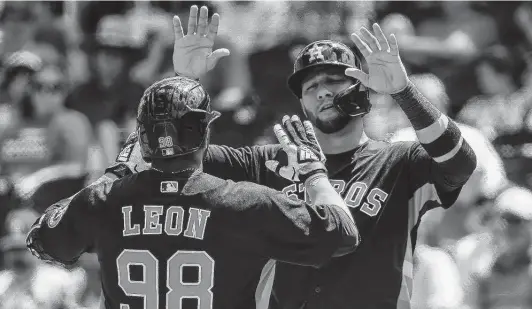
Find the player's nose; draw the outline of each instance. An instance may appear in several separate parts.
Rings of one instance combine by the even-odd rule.
[[[319,88],[317,92],[317,99],[321,101],[327,98],[332,98],[333,96],[333,95],[332,91],[331,91],[324,86],[319,86]]]

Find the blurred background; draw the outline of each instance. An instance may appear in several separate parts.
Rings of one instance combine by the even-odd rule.
[[[229,48],[232,55],[221,60],[216,68],[202,79],[213,100],[213,107],[224,114],[215,124],[211,142],[235,147],[274,142],[270,126],[284,114],[300,114],[300,104],[284,84],[292,69],[292,61],[302,47],[317,39],[335,39],[352,46],[348,34],[377,21],[385,32],[396,34],[404,63],[414,83],[442,111],[457,121],[466,139],[477,153],[479,165],[455,204],[449,211],[433,210],[426,214],[420,227],[415,257],[414,308],[532,308],[532,59],[532,2],[421,2],[374,1],[354,2],[310,2],[264,1],[257,2],[67,1],[2,2],[0,6],[0,189],[0,309],[96,308],[100,294],[98,263],[94,255],[85,255],[76,266],[66,269],[38,262],[25,248],[24,237],[32,223],[51,203],[71,195],[99,176],[116,157],[123,141],[134,128],[136,107],[144,88],[160,78],[173,75],[171,56],[173,39],[171,17],[176,13],[186,22],[191,4],[208,5],[210,14],[220,12],[221,24],[215,48]],[[373,111],[364,118],[366,134],[372,139],[411,140],[416,138],[401,110],[390,97],[371,93]]]

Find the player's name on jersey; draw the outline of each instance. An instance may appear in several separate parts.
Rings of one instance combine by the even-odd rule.
[[[185,223],[185,209],[179,206],[144,205],[142,209],[138,208],[133,209],[133,206],[122,206],[123,224],[123,236],[154,235],[162,235],[163,233],[169,236],[181,236],[198,239],[203,239],[208,220],[210,216],[210,211],[208,210],[190,207],[188,210],[188,216]],[[132,211],[144,211],[144,219],[142,224],[138,223],[132,224]]]

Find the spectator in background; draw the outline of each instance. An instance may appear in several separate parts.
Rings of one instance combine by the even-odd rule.
[[[532,191],[518,187],[511,187],[500,194],[496,199],[492,208],[489,212],[488,223],[486,229],[465,237],[458,242],[455,252],[455,259],[459,268],[465,295],[465,309],[520,308],[532,308]]]
[[[6,215],[2,215],[0,223],[0,237],[3,237],[7,235],[14,234],[27,235],[29,232],[33,223],[39,218],[39,214],[35,211],[31,209],[27,208],[21,208],[15,209],[9,211]],[[0,269],[4,269],[4,255],[0,253]],[[6,205],[5,204],[1,206],[3,209]]]
[[[27,235],[29,232],[34,222],[38,219],[40,215],[34,210],[30,208],[19,208],[13,210],[9,212],[5,220],[6,228],[4,232],[7,234],[16,234]]]
[[[532,78],[522,78],[530,75],[532,71],[512,55],[508,49],[502,46],[493,46],[484,53],[479,59],[476,66],[477,79],[483,95],[470,99],[458,115],[459,120],[478,128],[491,140],[504,161],[506,171],[510,180],[520,185],[532,188]]]
[[[462,303],[463,299],[463,293],[458,269],[453,259],[449,253],[439,247],[440,241],[437,228],[440,224],[445,210],[440,208],[436,208],[428,211],[423,217],[418,229],[416,247],[414,254],[414,264],[412,296],[412,309],[458,309]]]
[[[473,174],[463,188],[454,206],[444,212],[441,222],[435,228],[441,240],[440,246],[453,246],[456,241],[472,232],[477,224],[478,212],[475,208],[483,199],[492,199],[506,187],[508,183],[501,158],[488,140],[478,129],[461,123],[456,123],[465,138],[480,159],[477,163],[477,167]],[[449,107],[449,101],[443,83],[435,76],[431,74],[413,75],[410,79],[423,94],[444,114],[448,113]],[[396,112],[394,117],[400,117],[398,128],[392,137],[392,141],[413,141],[417,139],[415,132],[409,125],[408,121],[401,112]],[[394,102],[390,102],[393,109],[400,109]]]
[[[42,64],[41,58],[30,52],[24,51],[20,51],[10,55],[4,62],[4,68],[2,80],[0,84],[0,136],[2,136],[10,126],[14,125],[16,118],[16,110],[20,108],[21,101],[25,94],[29,85],[32,75],[41,68]]]
[[[66,86],[66,78],[62,70],[55,66],[45,66],[33,75],[27,93],[17,111],[17,118],[16,125],[10,128],[0,141],[0,163],[4,174],[9,176],[15,184],[16,194],[22,198],[29,198],[42,186],[53,181],[64,180],[63,186],[56,186],[54,190],[45,190],[41,196],[44,206],[71,195],[79,190],[83,186],[86,173],[86,166],[89,142],[91,138],[91,130],[90,125],[86,117],[79,113],[65,108],[64,103],[67,91]]]
[[[132,33],[132,25],[121,15],[107,15],[100,20],[95,37],[95,45],[90,56],[90,62],[93,68],[93,76],[89,81],[76,87],[67,98],[66,106],[82,113],[87,116],[93,127],[96,139],[95,143],[100,146],[103,158],[99,164],[102,170],[117,157],[122,137],[119,129],[125,126],[129,118],[134,117],[138,103],[144,91],[143,86],[130,80],[130,70],[135,54],[140,52],[141,44]],[[128,129],[123,129],[128,133]]]
[[[406,3],[400,7],[392,2],[388,2],[388,6],[393,9],[383,10],[388,13],[386,17],[380,9],[384,24],[383,31],[388,34],[395,30],[400,29],[398,37],[404,43],[400,46],[407,62],[407,69],[416,74],[427,72],[431,72],[443,81],[447,89],[451,105],[449,111],[449,116],[454,117],[466,101],[472,96],[478,94],[478,86],[470,81],[474,78],[474,61],[480,52],[498,41],[508,33],[508,29],[500,29],[493,16],[482,2],[458,1],[428,2],[416,2]],[[509,3],[502,4],[506,12]]]
[[[35,258],[27,248],[26,245],[25,234],[15,233],[3,237],[0,241],[0,246],[4,255],[6,269],[0,272],[0,309],[78,309],[79,307],[77,298],[80,294],[80,289],[83,285],[83,277],[81,277],[75,272],[70,272],[59,267],[43,263]]]
[[[0,46],[1,47],[0,54],[5,57],[24,48],[25,45],[32,37],[35,25],[35,20],[37,17],[31,7],[31,3],[22,1],[2,1],[0,16],[1,36],[2,38]]]
[[[33,74],[41,68],[42,62],[40,58],[29,52],[24,51],[14,53],[8,57],[3,62],[3,75],[0,84],[0,142],[10,130],[18,125],[19,120],[18,113],[21,107],[21,103],[29,85]],[[0,235],[4,235],[5,231],[4,226],[5,219],[9,211],[18,205],[13,198],[13,184],[8,174],[3,170],[4,166],[0,163]]]
[[[32,41],[27,46],[27,50],[31,51],[36,54],[42,59],[44,63],[64,67],[66,63],[67,53],[67,44],[65,36],[60,29],[50,26],[47,27],[37,28],[34,33]]]

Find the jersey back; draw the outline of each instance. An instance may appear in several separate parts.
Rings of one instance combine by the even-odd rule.
[[[255,287],[266,259],[244,249],[249,241],[246,236],[235,233],[230,227],[238,223],[219,220],[215,214],[217,206],[208,201],[224,198],[209,196],[222,181],[213,177],[195,177],[192,193],[183,193],[183,186],[190,179],[165,176],[151,171],[146,171],[117,181],[109,192],[106,200],[105,219],[101,221],[96,243],[96,249],[101,265],[101,274],[106,309],[147,309],[174,308],[181,309],[248,308],[253,300],[241,298],[242,291]]]

